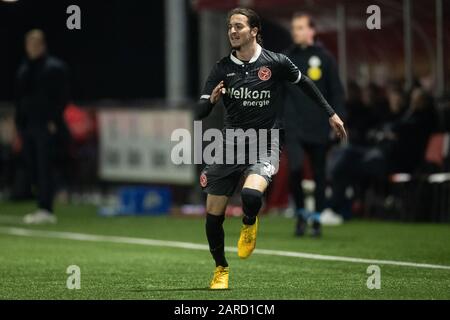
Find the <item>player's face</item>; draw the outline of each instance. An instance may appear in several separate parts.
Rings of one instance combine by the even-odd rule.
[[[28,57],[32,60],[36,59],[40,57],[45,53],[46,49],[45,43],[43,39],[40,36],[36,35],[30,35],[25,41],[25,49]]]
[[[245,16],[240,14],[236,14],[231,16],[228,25],[228,35],[231,46],[233,49],[238,50],[242,47],[254,41],[257,34],[257,28],[251,29],[248,23],[248,18]]]
[[[298,45],[310,45],[313,43],[314,39],[315,32],[313,28],[310,27],[309,22],[309,18],[307,17],[299,17],[292,20],[291,29],[292,38],[294,43]]]

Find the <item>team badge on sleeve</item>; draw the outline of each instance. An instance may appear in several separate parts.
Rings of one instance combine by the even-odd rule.
[[[200,184],[202,188],[203,186],[203,188],[207,186],[207,177],[205,173],[203,173],[205,172],[201,173],[200,177],[199,181],[200,179]]]

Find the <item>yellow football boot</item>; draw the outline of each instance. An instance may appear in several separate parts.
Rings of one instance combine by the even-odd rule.
[[[252,253],[255,248],[256,244],[256,240],[258,225],[258,217],[256,217],[256,222],[252,225],[245,225],[244,223],[241,229],[240,237],[238,243],[238,256],[242,259],[248,258]]]
[[[227,267],[217,266],[215,269],[213,278],[211,281],[210,285],[210,289],[228,289],[229,275],[229,267]]]

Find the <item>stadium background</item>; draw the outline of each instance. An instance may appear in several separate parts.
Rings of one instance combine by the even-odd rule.
[[[293,237],[292,204],[289,199],[283,166],[268,195],[264,211],[267,224],[262,228],[258,248],[295,251],[329,255],[449,265],[450,175],[449,137],[450,123],[450,37],[449,31],[450,4],[446,1],[399,0],[359,1],[312,0],[308,1],[200,1],[40,1],[21,0],[13,2],[0,1],[0,213],[2,250],[1,267],[6,275],[0,298],[211,298],[206,291],[197,290],[209,276],[208,252],[202,252],[204,276],[195,274],[196,253],[172,248],[151,247],[151,251],[127,244],[86,244],[67,239],[57,244],[52,235],[31,234],[22,238],[12,228],[23,228],[20,217],[33,209],[33,190],[20,179],[20,140],[14,129],[13,79],[19,65],[24,58],[23,35],[31,28],[40,28],[46,33],[49,51],[66,62],[70,68],[71,101],[64,114],[74,141],[62,153],[56,169],[58,190],[56,213],[60,220],[56,226],[46,226],[44,230],[205,243],[203,232],[204,197],[197,182],[200,166],[174,166],[170,160],[170,135],[173,129],[183,127],[190,128],[193,109],[203,82],[214,62],[229,52],[225,20],[227,10],[239,5],[255,8],[262,18],[264,46],[272,51],[282,51],[290,45],[289,20],[293,11],[308,10],[317,18],[318,37],[337,59],[341,77],[345,85],[354,80],[362,89],[376,83],[381,97],[390,81],[399,79],[406,89],[416,82],[433,94],[439,121],[417,172],[389,177],[383,187],[370,190],[365,196],[363,208],[352,208],[352,219],[342,226],[326,228],[324,237],[320,242],[309,239],[298,240]],[[261,282],[259,298],[448,298],[449,273],[447,269],[427,270],[427,277],[420,276],[424,271],[415,267],[402,269],[388,264],[387,288],[377,294],[364,287],[365,268],[333,261],[333,272],[325,262],[309,260],[299,266],[293,258],[283,257],[284,271],[271,255],[255,257],[262,272],[267,268],[267,276]],[[56,274],[75,257],[91,271],[87,290],[77,295],[55,284],[66,276]],[[382,30],[367,30],[365,22],[368,16],[365,9],[373,3],[381,7]],[[237,276],[243,287],[213,298],[248,298],[254,287],[244,276]],[[81,30],[68,30],[66,7],[76,3],[81,9]],[[177,254],[192,265],[187,271],[193,282],[175,279],[171,276],[178,273]],[[204,129],[221,126],[223,113],[220,107],[203,122]],[[231,217],[227,229],[227,245],[233,246],[238,231],[239,219]],[[228,216],[241,215],[239,198],[234,198],[227,211]],[[100,279],[101,270],[108,264],[117,266],[116,271],[108,271],[111,280]],[[278,291],[269,280],[271,276],[288,289]],[[125,251],[127,259],[136,263],[135,268],[118,257]],[[41,269],[40,273],[26,272],[28,267]],[[409,25],[406,12],[409,2],[411,8]],[[294,279],[289,274],[309,275]],[[439,39],[437,30],[443,30],[443,38]],[[304,186],[311,195],[311,183]],[[235,273],[247,267],[238,265]],[[312,176],[306,167],[306,177]],[[28,273],[27,280],[19,276]]]

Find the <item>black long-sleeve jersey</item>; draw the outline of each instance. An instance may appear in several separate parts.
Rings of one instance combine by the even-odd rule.
[[[331,116],[335,113],[309,78],[303,75],[287,56],[264,49],[258,45],[254,56],[247,62],[239,60],[233,52],[216,63],[211,72],[202,91],[198,108],[196,114],[196,118],[202,118],[209,114],[213,106],[209,99],[214,88],[223,80],[226,92],[222,97],[226,109],[225,122],[225,128],[260,129],[272,129],[281,127],[283,83],[287,81],[296,84],[321,107]]]

